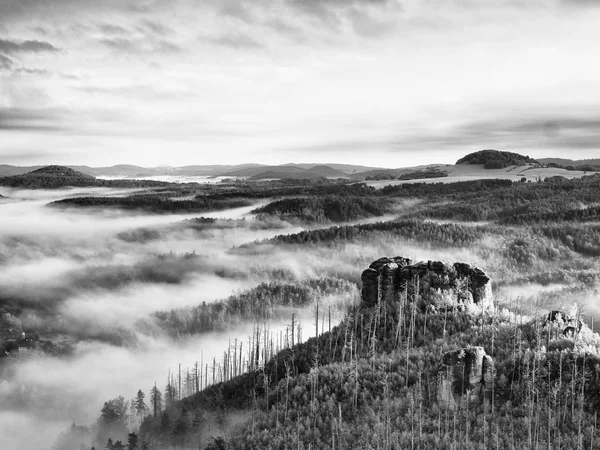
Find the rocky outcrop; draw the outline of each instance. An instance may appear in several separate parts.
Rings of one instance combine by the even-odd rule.
[[[447,353],[443,355],[438,374],[438,402],[444,406],[453,408],[470,401],[485,402],[491,399],[494,376],[494,369],[493,360],[482,347],[468,347]]]
[[[542,324],[545,329],[553,334],[559,335],[560,334],[565,337],[575,337],[581,330],[584,325],[582,320],[572,317],[565,312],[560,310],[552,310],[542,318]]]
[[[412,263],[410,259],[401,257],[389,258],[385,257],[373,262],[362,274],[362,304],[367,307],[375,305],[379,300],[391,302],[400,300],[401,296],[405,294],[408,301],[418,301],[423,309],[431,307],[463,307],[468,308],[474,306],[480,309],[485,309],[492,306],[491,286],[490,280],[483,271],[464,263],[456,263],[450,266],[438,261],[432,261]]]

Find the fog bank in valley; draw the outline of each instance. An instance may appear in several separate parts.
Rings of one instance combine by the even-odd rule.
[[[292,280],[354,271],[350,264],[332,261],[330,256],[274,248],[256,255],[229,250],[250,241],[267,239],[277,234],[298,232],[303,228],[280,222],[256,225],[250,211],[260,204],[201,216],[226,219],[199,227],[191,226],[198,214],[156,215],[116,211],[56,209],[46,205],[50,202],[73,195],[128,195],[131,190],[71,189],[59,191],[1,189],[0,194],[7,197],[0,202],[0,294],[2,305],[20,318],[25,332],[36,331],[41,338],[68,344],[70,351],[61,355],[44,354],[38,351],[21,351],[18,357],[11,356],[0,360],[0,434],[3,448],[49,449],[58,435],[74,422],[83,425],[94,424],[104,402],[119,395],[129,399],[140,389],[147,393],[155,382],[160,389],[164,389],[168,372],[179,366],[192,367],[196,361],[219,359],[234,339],[246,341],[253,331],[252,323],[223,334],[211,333],[174,340],[152,326],[150,315],[154,312],[213,302],[253,287],[260,283],[280,279]],[[286,319],[267,325],[276,335],[290,324]],[[297,320],[309,322],[312,311],[296,311]],[[150,239],[138,239],[140,230],[149,230]],[[315,332],[307,325],[302,333],[305,339]]]

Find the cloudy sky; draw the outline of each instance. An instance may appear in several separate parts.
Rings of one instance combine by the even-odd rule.
[[[576,158],[600,157],[600,63],[600,0],[71,0],[0,0],[0,163],[27,165],[48,163],[170,165],[257,162],[339,162],[394,167],[431,163],[451,163],[466,153],[485,148],[515,151],[536,157],[553,156]]]

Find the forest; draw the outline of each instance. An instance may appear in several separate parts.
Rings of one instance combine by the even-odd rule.
[[[51,403],[71,425],[59,424],[44,448],[67,450],[93,449],[391,448],[595,448],[599,442],[596,421],[600,400],[600,337],[594,332],[600,276],[600,226],[597,219],[600,177],[592,175],[576,179],[551,177],[531,182],[489,179],[444,183],[415,182],[376,188],[347,180],[311,180],[227,181],[204,185],[185,184],[156,186],[125,193],[112,190],[68,195],[43,191],[45,200],[12,204],[45,217],[38,226],[52,229],[56,236],[42,239],[36,230],[9,228],[0,246],[17,257],[0,259],[7,276],[0,279],[0,289],[12,340],[0,374],[7,381],[4,407],[21,414]],[[362,271],[386,254],[422,261],[466,262],[482,269],[489,278],[495,306],[482,312],[437,306],[435,302],[447,295],[430,288],[431,279],[415,279],[394,300],[368,305],[361,302]],[[493,393],[484,401],[467,401],[459,407],[447,408],[439,398],[444,354],[480,346],[494,361]],[[69,395],[59,383],[43,388],[55,375],[37,382],[34,374],[64,367],[78,374],[93,365],[123,367],[94,386]],[[26,278],[41,272],[39,257],[59,273],[40,286]],[[72,231],[89,219],[97,233],[81,237]],[[469,285],[454,285],[451,298],[469,298]],[[20,332],[32,337],[29,347],[19,343]],[[568,318],[568,326],[549,318],[557,314]],[[104,355],[102,362],[93,362],[98,351]]]
[[[389,198],[372,198],[341,196],[313,196],[298,198],[298,197],[279,200],[252,211],[260,216],[273,216],[283,220],[295,222],[313,222],[317,223],[338,222],[345,222],[374,217],[382,216],[393,211],[393,201]]]
[[[184,199],[173,200],[162,195],[141,194],[124,197],[76,197],[64,199],[51,203],[50,206],[57,207],[89,208],[106,209],[117,209],[134,210],[162,214],[187,213],[195,213],[207,211],[217,211],[232,208],[243,207],[251,205],[249,201],[241,199],[224,199],[220,200],[197,196],[193,199],[188,200]]]
[[[483,164],[486,169],[499,169],[511,166],[520,166],[526,164],[539,164],[535,159],[516,153],[504,151],[499,151],[489,149],[491,150],[482,150],[467,155],[459,159],[455,164]]]

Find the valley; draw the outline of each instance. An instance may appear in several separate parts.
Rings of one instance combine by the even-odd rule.
[[[442,179],[401,180],[384,186],[348,178],[297,178],[232,180],[206,184],[111,180],[111,185],[55,166],[0,186],[0,326],[4,350],[0,362],[0,434],[11,448],[71,450],[125,446],[134,436],[149,449],[190,448],[456,448],[467,440],[474,446],[545,446],[560,441],[560,449],[577,442],[593,448],[595,438],[596,388],[600,340],[593,327],[598,322],[600,231],[597,202],[599,175],[542,167],[518,170],[514,179],[493,175],[512,168],[484,169],[476,165],[452,166],[463,178],[454,179],[450,169]],[[459,394],[439,394],[441,363],[458,350],[480,347],[494,362],[493,380],[488,376],[480,397],[462,401]],[[378,270],[368,302],[364,271],[371,266]],[[456,275],[466,264],[482,271],[475,279]],[[482,308],[475,285],[485,278],[486,304]],[[551,311],[562,311],[558,322],[546,318]],[[529,180],[519,175],[538,170]],[[389,275],[389,284],[376,285]]]

